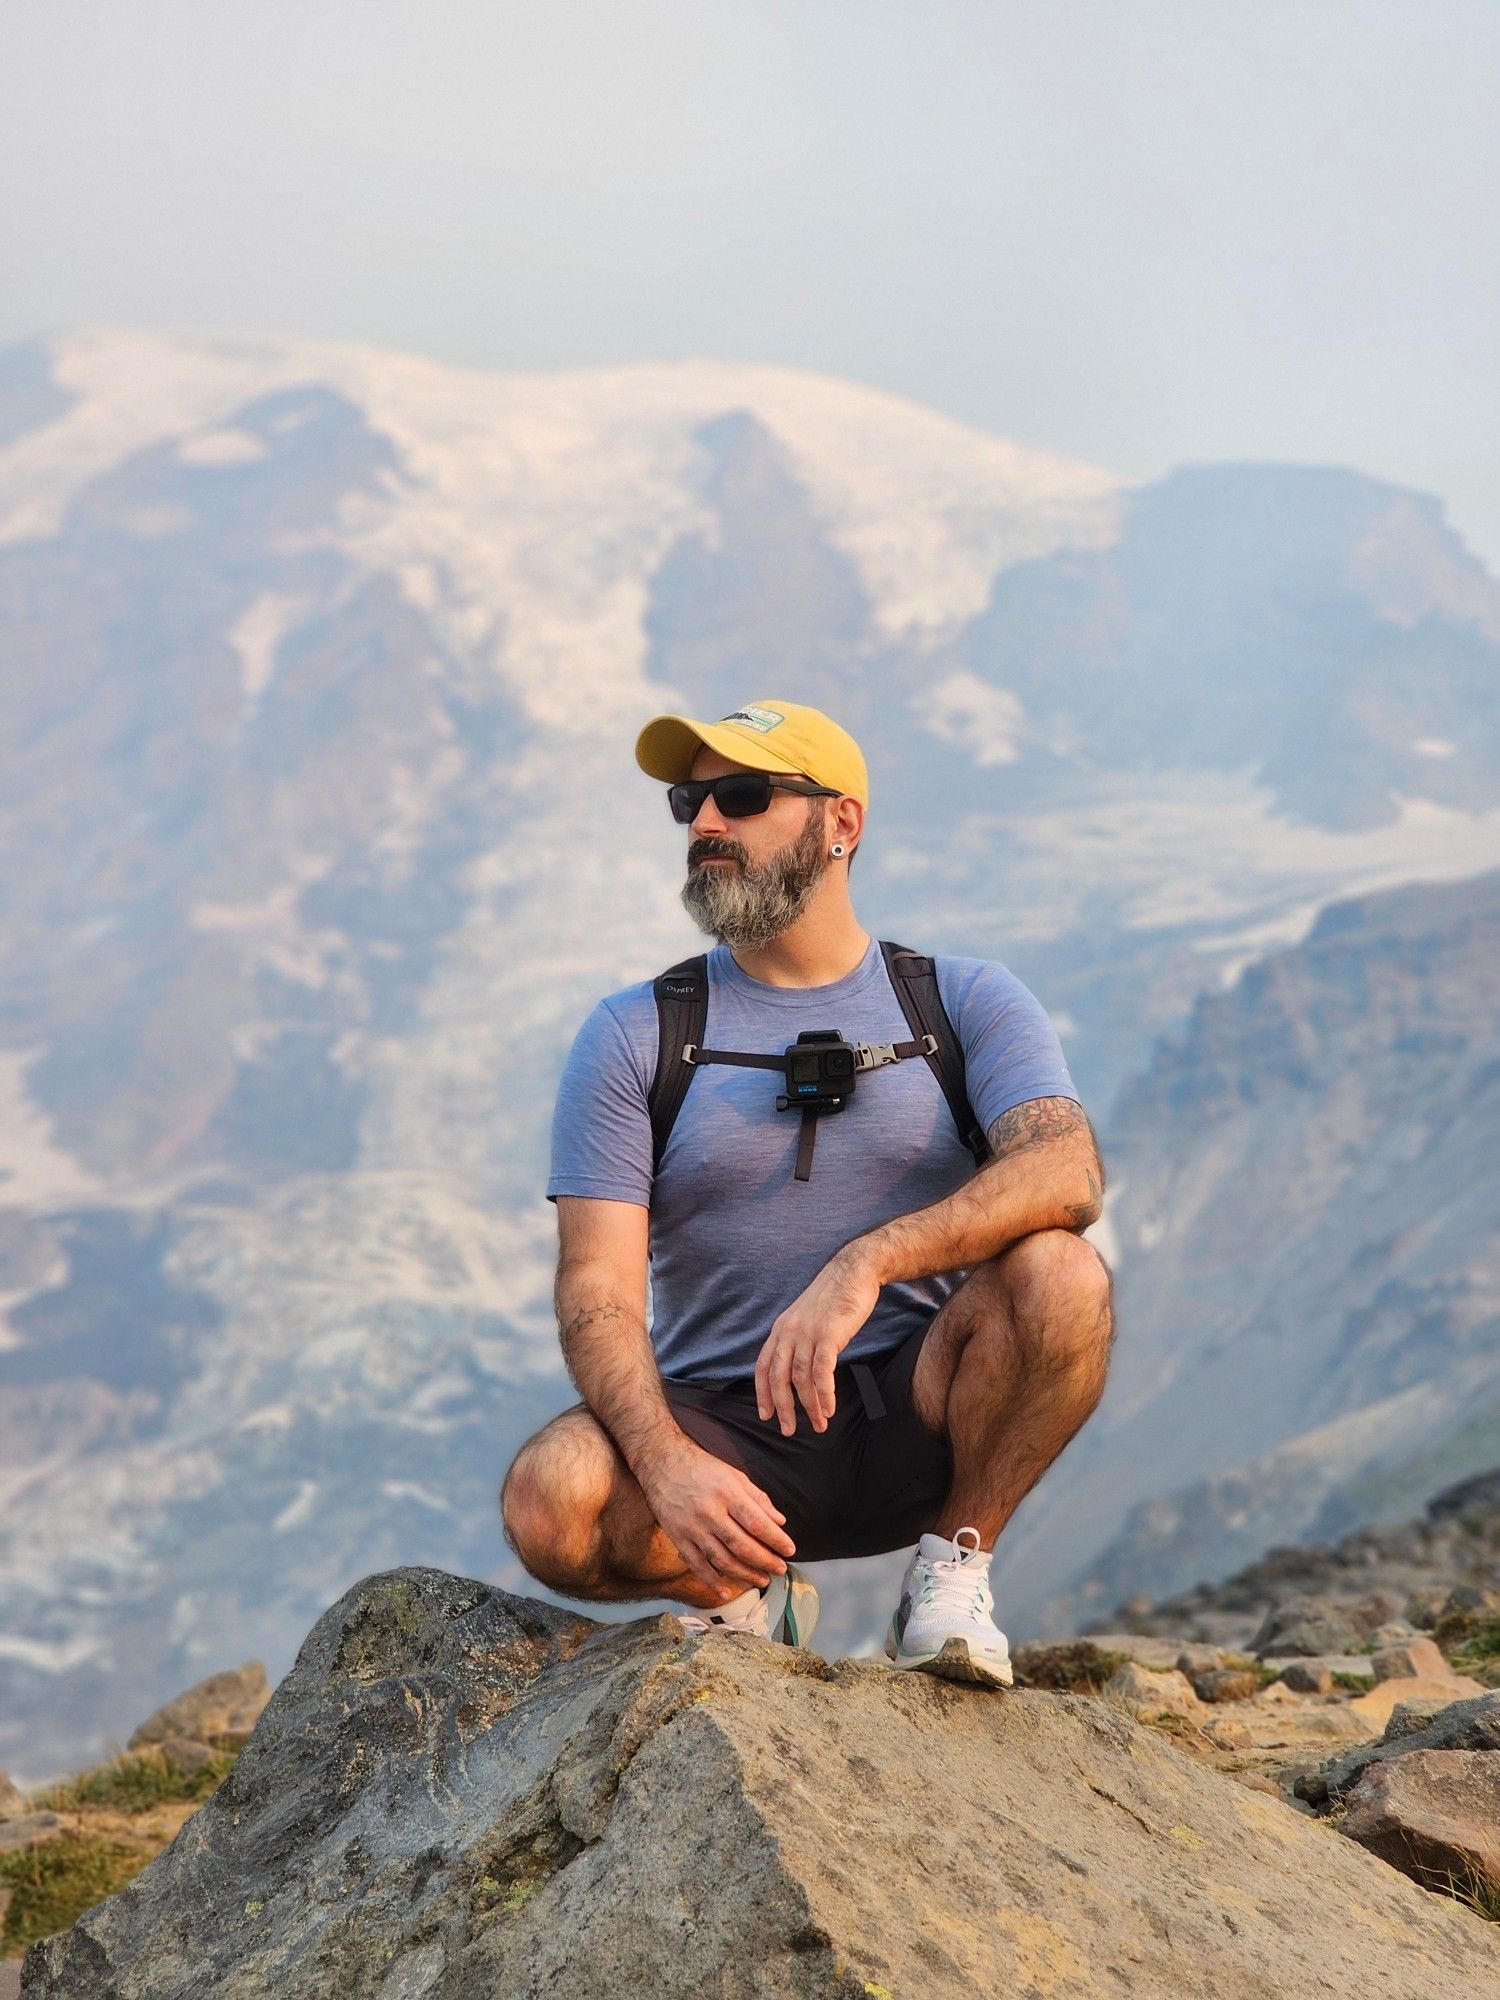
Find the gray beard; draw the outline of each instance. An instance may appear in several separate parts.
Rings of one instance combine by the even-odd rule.
[[[691,867],[680,898],[699,928],[730,948],[753,949],[764,946],[787,930],[807,908],[830,861],[824,850],[824,826],[821,812],[810,812],[801,835],[758,869],[750,867],[739,854],[731,867],[697,864]],[[717,843],[710,851],[725,852],[732,843]]]

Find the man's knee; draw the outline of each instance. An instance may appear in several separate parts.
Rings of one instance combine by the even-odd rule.
[[[1050,1358],[1067,1363],[1083,1352],[1107,1354],[1113,1341],[1113,1275],[1097,1249],[1077,1232],[1058,1228],[1035,1231],[1016,1240],[994,1261],[1015,1321],[1033,1328]]]
[[[597,1553],[599,1516],[608,1492],[610,1470],[605,1460],[611,1446],[594,1419],[584,1411],[566,1411],[523,1444],[503,1479],[500,1497],[502,1524],[507,1541],[532,1577],[562,1591],[590,1579]]]

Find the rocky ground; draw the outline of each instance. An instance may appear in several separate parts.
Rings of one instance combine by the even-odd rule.
[[[83,1911],[122,1888],[168,1845],[230,1772],[271,1695],[262,1664],[255,1662],[213,1676],[164,1705],[132,1732],[124,1754],[25,1796],[0,1771],[0,2000],[10,2000],[19,1989],[19,1955],[30,1942],[72,1922]]]
[[[1379,1737],[1399,1710],[1401,1727],[1457,1699],[1500,1687],[1500,1474],[1500,1469],[1445,1490],[1412,1523],[1353,1531],[1335,1544],[1277,1548],[1221,1584],[1203,1584],[1171,1600],[1128,1599],[1103,1626],[1071,1640],[1026,1642],[1013,1649],[1018,1673],[1032,1684],[1094,1690],[1119,1700],[1235,1775],[1285,1793],[1334,1746]]]
[[[26,1946],[24,2000],[166,2000],[210,1990],[223,1995],[451,1996],[700,1993],[708,1959],[724,1967],[724,1994],[928,1995],[1030,1987],[1051,1994],[1250,1994],[1500,1992],[1492,1919],[1500,1915],[1500,1473],[1440,1494],[1418,1523],[1348,1536],[1331,1549],[1277,1550],[1229,1581],[1164,1604],[1121,1606],[1118,1629],[1014,1647],[1016,1688],[998,1694],[716,1635],[694,1640],[671,1617],[607,1626],[430,1569],[367,1577],[323,1616],[274,1695],[256,1663],[202,1682],[142,1724],[119,1759],[27,1798],[0,1781],[0,1937],[12,1971]],[[891,1919],[919,1891],[919,1924]]]
[[[690,1636],[671,1615],[608,1626],[434,1570],[406,1569],[365,1578],[319,1620],[230,1772],[164,1851],[125,1887],[27,1951],[23,2000],[264,2000],[449,2000],[815,1996],[820,2000],[945,2000],[985,1992],[1267,2000],[1389,1992],[1413,2000],[1484,1994],[1495,1968],[1494,1932],[1472,1901],[1428,1892],[1352,1838],[1312,1800],[1245,1783],[1133,1713],[1123,1685],[1109,1697],[1054,1688],[976,1689],[718,1633]],[[1448,1704],[1424,1754],[1491,1759],[1500,1743],[1500,1690]],[[1341,1769],[1326,1773],[1329,1797],[1359,1791]]]

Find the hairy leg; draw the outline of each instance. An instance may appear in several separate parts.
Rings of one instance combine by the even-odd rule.
[[[946,1432],[953,1447],[955,1476],[933,1531],[950,1536],[966,1523],[979,1531],[982,1547],[990,1547],[1021,1501],[1092,1413],[1102,1394],[1114,1332],[1111,1273],[1101,1257],[1080,1235],[1061,1229],[1040,1231],[1018,1239],[996,1258],[976,1267],[936,1314],[913,1373],[912,1396],[917,1415],[928,1427]]]
[[[562,1413],[522,1445],[501,1486],[500,1503],[505,1539],[534,1578],[563,1594],[588,1600],[625,1601],[664,1597],[711,1610],[740,1593],[741,1585],[706,1586],[684,1566],[680,1553],[655,1521],[641,1488],[611,1436],[581,1404]]]

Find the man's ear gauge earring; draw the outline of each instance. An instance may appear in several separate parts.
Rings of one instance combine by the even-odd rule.
[[[842,843],[834,842],[830,851],[834,857],[842,856],[845,850]]]

